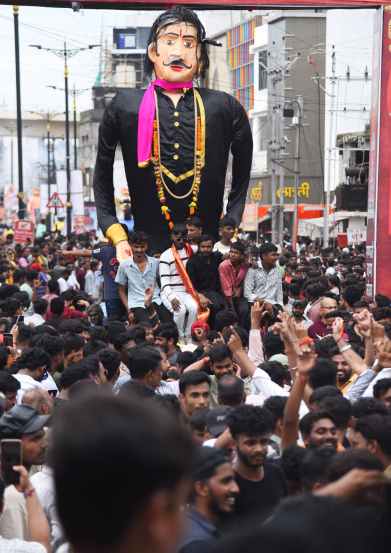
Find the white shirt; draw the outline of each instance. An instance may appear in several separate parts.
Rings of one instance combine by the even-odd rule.
[[[50,392],[55,396],[57,395],[59,390],[55,381],[50,373],[47,373],[47,375],[44,379],[39,382],[41,388],[42,388]]]
[[[61,276],[58,280],[59,289],[61,294],[69,289],[70,287],[67,281],[62,277]]]
[[[42,470],[34,474],[31,478],[31,482],[37,494],[37,496],[47,518],[49,523],[51,536],[51,543],[53,550],[56,550],[59,544],[63,543],[65,538],[63,532],[58,516],[55,503],[55,492],[53,474],[51,469],[47,466],[43,466]]]
[[[0,534],[1,538],[11,539],[16,538],[20,540],[27,540],[29,536],[27,517],[26,501],[22,493],[17,490],[14,485],[11,485],[6,487],[4,494],[4,507],[3,512],[0,518]],[[3,541],[0,541],[0,552],[2,552]],[[9,551],[16,551],[13,549],[9,549]]]
[[[45,547],[39,543],[26,541],[17,539],[5,539],[0,536],[0,553],[47,553]]]
[[[46,323],[45,319],[40,315],[35,313],[34,314],[29,316],[25,316],[24,322],[26,325],[36,327]]]
[[[38,388],[42,389],[42,384],[28,375],[18,373],[11,376],[15,377],[14,378],[20,382],[21,386],[17,393],[17,404],[21,404],[24,393],[30,390]]]
[[[221,241],[214,243],[213,251],[218,252],[220,252],[223,256],[227,255],[230,251],[231,247],[231,245],[224,245]]]

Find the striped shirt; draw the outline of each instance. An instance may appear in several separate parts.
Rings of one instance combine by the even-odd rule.
[[[168,299],[169,302],[176,297],[175,293],[187,293],[181,277],[178,272],[173,254],[171,248],[169,248],[161,254],[159,267],[159,271],[161,284],[161,295]],[[185,267],[189,258],[186,249],[182,248],[178,253]]]

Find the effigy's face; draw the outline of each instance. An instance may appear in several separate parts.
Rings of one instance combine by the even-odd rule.
[[[156,44],[149,45],[148,53],[149,57],[153,64],[156,77],[171,82],[181,82],[192,81],[198,71],[199,65],[199,46],[196,28],[192,25],[182,22],[168,25],[161,30],[158,35]]]

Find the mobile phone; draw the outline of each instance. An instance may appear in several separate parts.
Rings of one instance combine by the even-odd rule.
[[[13,335],[10,333],[5,333],[3,334],[4,338],[4,342],[3,340],[4,346],[9,347],[13,347]]]
[[[24,315],[18,315],[16,319],[16,320],[15,324],[24,323]]]
[[[14,471],[13,466],[22,465],[22,444],[21,440],[13,439],[5,439],[0,441],[1,461],[1,470],[3,479],[6,485],[18,484],[20,476],[18,472]]]

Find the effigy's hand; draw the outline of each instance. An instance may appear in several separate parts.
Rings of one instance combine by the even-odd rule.
[[[132,255],[132,250],[130,244],[126,241],[125,240],[118,242],[116,245],[116,256],[118,261],[121,262],[131,257]]]

